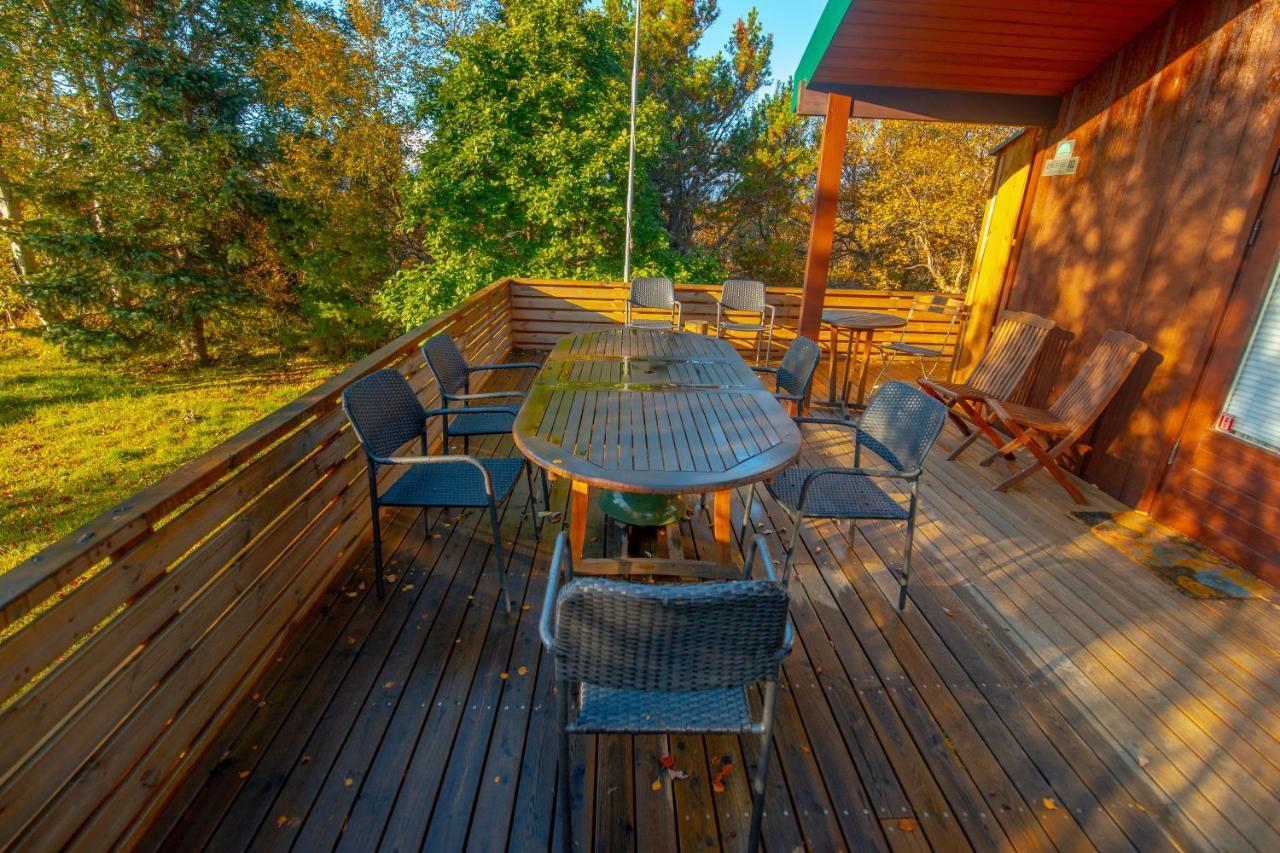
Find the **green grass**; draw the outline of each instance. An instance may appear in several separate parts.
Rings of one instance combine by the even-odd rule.
[[[204,368],[183,370],[78,362],[29,332],[0,332],[0,574],[103,511],[279,407],[338,371],[343,365],[305,359],[289,362],[268,358]]]

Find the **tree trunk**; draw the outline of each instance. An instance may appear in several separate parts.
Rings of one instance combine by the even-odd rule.
[[[16,234],[16,227],[22,223],[22,201],[17,195],[4,171],[0,169],[0,222],[12,229],[9,240],[12,262],[21,290],[21,295],[30,305],[33,313],[42,326],[47,327],[49,323],[46,310],[30,297],[29,277],[38,271],[38,262],[35,256]]]
[[[192,324],[185,343],[187,351],[194,361],[200,365],[205,366],[211,364],[206,334],[204,317],[198,316],[193,319]]]

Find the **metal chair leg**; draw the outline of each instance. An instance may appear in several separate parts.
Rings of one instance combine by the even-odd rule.
[[[769,680],[766,685],[762,720],[763,730],[761,738],[760,758],[756,773],[752,780],[752,813],[747,849],[748,853],[754,853],[759,849],[766,783],[771,753],[773,721],[776,701],[777,680]]]
[[[492,501],[489,506],[489,512],[494,541],[494,555],[498,562],[498,568],[499,578],[502,590],[505,612],[509,614],[512,609],[512,604],[508,589],[505,550],[502,546],[496,509]]]
[[[381,539],[380,510],[377,498],[377,481],[376,472],[370,462],[369,475],[369,484],[371,504],[371,520],[375,567],[375,585],[377,594],[380,600],[384,597],[383,558]]]
[[[801,512],[797,512],[791,516],[792,520],[792,529],[790,533],[789,540],[786,550],[786,555],[783,568],[780,577],[782,584],[788,583],[790,570],[792,564],[797,543],[800,525],[803,523],[804,518]]]
[[[916,484],[913,483],[910,512],[907,522],[903,563],[898,604],[898,610],[903,612],[906,603],[910,573],[914,531],[916,518]]]
[[[743,519],[740,532],[740,541],[744,543],[748,541],[748,531],[750,523],[751,512],[754,500],[754,483],[748,485],[747,495],[743,511]]]
[[[557,682],[557,717],[559,728],[558,807],[561,836],[561,850],[567,853],[573,849],[572,835],[571,794],[571,771],[568,726],[569,697],[568,699],[569,685],[565,682]]]

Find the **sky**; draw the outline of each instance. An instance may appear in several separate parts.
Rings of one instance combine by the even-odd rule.
[[[702,49],[704,53],[713,53],[723,47],[731,36],[733,23],[739,18],[745,16],[753,6],[758,9],[763,28],[774,36],[772,67],[775,80],[785,80],[794,74],[823,8],[827,0],[738,0],[720,0],[720,17],[704,38]]]

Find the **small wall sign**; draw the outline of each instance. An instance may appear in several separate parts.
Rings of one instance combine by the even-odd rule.
[[[1234,415],[1223,411],[1218,418],[1216,426],[1219,431],[1230,433],[1234,432],[1234,427],[1236,419]]]
[[[1042,176],[1050,177],[1075,174],[1079,163],[1079,158],[1074,155],[1075,140],[1068,139],[1060,142],[1055,149],[1052,156],[1044,160],[1042,171]]]

